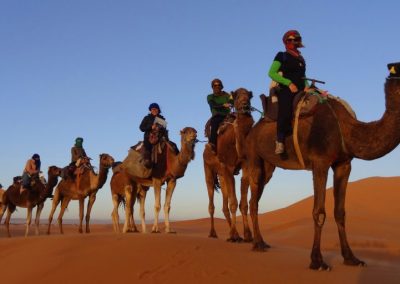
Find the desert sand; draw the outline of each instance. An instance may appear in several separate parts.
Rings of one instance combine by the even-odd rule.
[[[216,223],[218,239],[209,239],[208,235],[210,226],[208,218],[172,223],[178,234],[142,234],[138,233],[122,234],[112,233],[112,224],[93,224],[91,234],[77,234],[77,225],[65,225],[65,235],[59,235],[56,226],[52,230],[53,234],[49,236],[45,235],[47,221],[42,221],[41,236],[23,237],[24,225],[11,225],[12,238],[6,238],[4,225],[0,226],[0,283],[115,283],[124,281],[130,283],[310,283],[400,283],[400,181],[400,177],[373,177],[349,183],[346,202],[347,230],[349,241],[355,255],[367,263],[367,267],[352,267],[343,265],[336,226],[333,217],[333,205],[332,190],[328,188],[326,201],[327,217],[322,236],[322,252],[325,260],[332,267],[331,271],[313,271],[308,268],[313,237],[313,223],[311,215],[313,201],[312,196],[285,208],[260,215],[260,226],[265,241],[272,246],[267,252],[253,252],[249,243],[231,243],[224,241],[228,236],[228,227],[225,220],[218,219]],[[206,213],[208,204],[204,204]],[[152,227],[148,223],[148,231]],[[32,227],[31,234],[35,233]]]

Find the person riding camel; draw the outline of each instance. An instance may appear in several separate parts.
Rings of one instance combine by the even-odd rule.
[[[75,144],[74,145],[71,149],[71,164],[75,164],[76,167],[79,167],[81,162],[82,157],[83,158],[87,158],[87,155],[83,147],[83,138],[79,137],[78,136],[75,140]]]
[[[20,191],[21,194],[26,189],[30,190],[31,188],[30,184],[31,182],[31,176],[35,174],[39,174],[41,165],[41,162],[39,154],[35,153],[29,160],[27,160],[22,176],[22,185]]]
[[[77,137],[75,140],[75,144],[71,148],[71,160],[70,164],[66,167],[64,169],[62,175],[63,178],[70,178],[74,180],[77,174],[78,168],[84,163],[91,159],[87,156],[87,155],[83,147],[83,141],[84,141],[82,137]]]
[[[145,150],[145,158],[151,161],[151,155],[154,145],[161,141],[166,141],[174,150],[177,155],[179,151],[177,144],[170,140],[169,139],[167,127],[167,123],[165,117],[161,115],[161,111],[160,106],[156,103],[151,103],[148,108],[149,112],[143,119],[139,127],[142,132],[144,132],[144,138],[143,143]]]
[[[217,132],[220,125],[226,117],[230,112],[233,104],[233,99],[231,95],[223,91],[223,85],[220,79],[217,78],[212,80],[211,85],[213,92],[207,96],[207,101],[209,105],[212,116],[210,120],[211,132],[210,130],[209,144],[212,150],[216,153],[217,151]]]
[[[296,30],[289,30],[284,34],[282,39],[286,49],[286,51],[277,53],[269,70],[268,74],[271,79],[279,84],[279,86],[276,91],[278,98],[278,108],[277,131],[275,154],[283,154],[285,151],[285,137],[292,134],[292,126],[291,126],[293,115],[292,111],[293,107],[293,100],[296,94],[301,91],[307,90],[308,85],[305,79],[306,65],[305,60],[298,49],[304,47],[300,33]]]
[[[139,127],[142,132],[144,132],[144,137],[143,143],[146,151],[146,156],[150,157],[152,151],[153,145],[157,143],[159,138],[163,137],[168,141],[168,134],[166,128],[166,122],[165,117],[161,115],[161,111],[160,106],[156,103],[151,103],[148,108],[149,112],[143,119]],[[158,132],[158,138],[152,134]]]

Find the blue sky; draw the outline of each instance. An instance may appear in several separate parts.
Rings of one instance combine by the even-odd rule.
[[[65,166],[69,161],[71,148],[77,135],[84,137],[84,147],[97,166],[99,153],[109,153],[117,160],[123,160],[130,146],[143,138],[138,127],[151,102],[158,102],[167,120],[171,139],[179,144],[179,130],[187,126],[196,128],[202,141],[204,125],[210,115],[206,97],[210,92],[210,81],[216,77],[221,78],[227,92],[244,87],[254,92],[253,106],[262,108],[257,95],[266,92],[270,81],[266,74],[276,53],[283,49],[281,37],[289,28],[301,31],[305,47],[302,51],[307,63],[307,75],[327,82],[323,88],[349,102],[361,121],[378,120],[385,110],[383,84],[387,74],[386,63],[400,61],[399,49],[398,22],[399,1],[241,1],[237,0],[209,1],[170,0],[166,1],[108,1],[100,0],[36,1],[0,0],[0,99],[1,113],[0,182],[5,188],[10,185],[13,176],[20,175],[26,160],[36,152],[41,155],[44,171],[49,165]],[[204,144],[196,145],[196,158],[189,166],[185,176],[178,183],[174,194],[171,212],[172,220],[208,217],[208,198],[204,179],[202,155]],[[289,205],[312,194],[312,178],[310,172],[277,170],[260,201],[260,213]],[[354,160],[350,181],[371,176],[397,176],[400,150],[396,149],[383,158],[373,161]],[[107,183],[99,192],[93,211],[93,218],[110,219],[112,205],[109,185],[110,175]],[[76,200],[70,206],[64,218],[76,218],[78,213]],[[152,219],[154,195],[150,192],[147,201],[147,218]],[[221,217],[221,194],[216,195],[217,216]],[[47,218],[50,205],[47,201],[42,217]],[[15,217],[24,217],[27,211],[20,208]],[[257,121],[260,114],[254,113]]]

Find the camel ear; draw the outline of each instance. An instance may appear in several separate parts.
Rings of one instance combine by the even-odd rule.
[[[180,130],[180,135],[183,135],[184,133],[184,131],[182,130]]]
[[[233,91],[231,91],[231,95],[235,101],[236,99],[237,94],[235,90],[235,92]]]

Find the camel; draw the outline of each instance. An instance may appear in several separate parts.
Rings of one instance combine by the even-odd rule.
[[[170,227],[169,216],[172,196],[178,179],[184,176],[185,172],[190,161],[194,159],[195,154],[194,152],[195,144],[197,141],[197,131],[191,127],[186,127],[180,131],[181,137],[181,149],[179,153],[176,153],[174,148],[167,142],[160,142],[160,148],[161,152],[158,153],[157,158],[158,162],[153,167],[151,175],[149,178],[139,178],[130,176],[130,178],[137,186],[138,197],[140,197],[140,212],[142,228],[142,233],[146,232],[145,220],[144,219],[145,215],[144,204],[148,187],[153,187],[155,195],[155,204],[154,208],[155,216],[152,232],[156,234],[160,232],[158,225],[159,214],[161,207],[161,187],[166,181],[167,185],[164,207],[165,225],[165,233],[177,233]],[[131,211],[131,218],[133,221],[133,211]]]
[[[118,233],[121,232],[119,222],[119,218],[118,209],[121,202],[124,204],[125,210],[125,221],[122,233],[133,232],[139,232],[134,221],[133,214],[133,210],[134,204],[136,199],[144,200],[145,196],[144,195],[148,188],[148,186],[144,189],[133,180],[127,173],[124,169],[119,169],[114,172],[110,182],[111,192],[113,204],[112,219],[114,232]],[[144,220],[144,215],[141,216],[142,224],[142,232],[146,232],[146,228]],[[144,211],[141,206],[141,214],[144,214]]]
[[[113,210],[111,216],[112,216],[114,233],[121,232],[119,221],[118,209],[121,202],[124,203],[125,209],[125,216],[126,214],[125,223],[123,229],[123,233],[130,232],[138,232],[137,228],[134,222],[133,215],[133,206],[137,196],[138,190],[138,186],[134,180],[136,178],[150,178],[152,171],[152,165],[151,161],[145,158],[146,156],[145,150],[143,144],[139,143],[137,146],[131,147],[126,158],[121,162],[115,163],[113,167],[113,175],[110,182],[110,186],[113,204]],[[142,224],[142,228],[145,228],[145,224]]]
[[[209,237],[218,238],[214,226],[214,191],[216,190],[218,179],[220,182],[223,200],[223,212],[230,228],[230,234],[228,241],[235,242],[239,242],[243,241],[238,232],[236,226],[236,214],[238,203],[236,195],[234,175],[242,167],[243,155],[240,151],[242,150],[245,137],[250,130],[254,122],[251,113],[251,106],[250,101],[252,97],[252,93],[243,88],[239,88],[233,93],[235,112],[236,117],[233,123],[228,122],[222,125],[219,129],[224,128],[223,132],[218,135],[217,156],[208,143],[206,146],[203,153],[204,168],[209,200],[209,211],[211,222],[211,227]],[[243,169],[241,183],[241,198],[239,207],[243,218],[244,234],[244,242],[252,242],[252,234],[249,227],[247,214],[248,210],[248,203],[247,199],[248,189],[248,179],[246,169]]]
[[[16,210],[17,207],[27,208],[27,213],[25,235],[26,238],[29,233],[33,208],[37,206],[35,222],[36,228],[36,235],[39,235],[39,227],[41,211],[43,210],[45,200],[52,194],[53,189],[56,185],[59,177],[61,173],[61,169],[55,166],[50,166],[48,169],[48,182],[44,184],[39,174],[32,175],[31,180],[31,188],[20,193],[21,182],[16,181],[7,189],[1,198],[0,219],[0,224],[5,210],[7,207],[7,214],[5,222],[8,237],[12,237],[9,230],[9,225],[12,213]]]
[[[320,245],[322,229],[326,218],[325,207],[325,197],[327,178],[329,168],[333,169],[334,211],[334,217],[338,228],[341,250],[345,265],[364,266],[365,262],[355,257],[348,242],[345,227],[345,201],[346,189],[351,169],[351,162],[353,158],[368,160],[380,158],[394,149],[400,142],[400,132],[398,128],[400,124],[400,78],[388,78],[385,83],[386,103],[386,109],[381,119],[367,123],[359,121],[350,113],[340,101],[329,97],[326,103],[318,105],[313,115],[299,119],[298,126],[298,144],[303,157],[305,168],[301,167],[296,155],[293,140],[294,136],[287,137],[285,143],[287,153],[283,156],[274,154],[276,131],[276,123],[265,119],[261,120],[253,127],[248,135],[244,146],[249,174],[251,191],[250,208],[254,235],[253,250],[263,251],[270,247],[263,239],[260,232],[258,220],[258,203],[261,197],[265,186],[271,178],[276,167],[294,170],[311,170],[313,175],[314,197],[314,204],[312,214],[314,222],[314,240],[311,252],[311,261],[309,268],[315,270],[331,270],[330,266],[323,260]]]
[[[100,154],[99,169],[99,174],[95,173],[92,167],[86,169],[80,177],[79,188],[77,186],[77,180],[73,180],[70,178],[62,179],[56,188],[52,204],[52,208],[49,217],[47,234],[50,234],[51,225],[54,213],[59,203],[61,202],[61,207],[58,218],[60,233],[63,234],[62,220],[65,210],[71,200],[79,200],[79,218],[80,216],[79,232],[83,233],[82,225],[84,210],[84,201],[86,197],[89,197],[85,221],[86,221],[86,233],[90,233],[89,223],[90,221],[90,215],[92,207],[96,199],[96,195],[99,189],[103,187],[107,179],[108,172],[114,161],[113,157],[107,154]]]
[[[113,173],[110,183],[111,192],[113,204],[113,210],[111,215],[113,223],[113,228],[115,233],[121,232],[119,222],[119,218],[118,209],[121,202],[124,204],[125,210],[125,223],[122,231],[123,233],[130,232],[139,232],[134,222],[133,217],[133,207],[137,194],[137,184],[131,180],[129,176],[124,169],[119,169]]]

